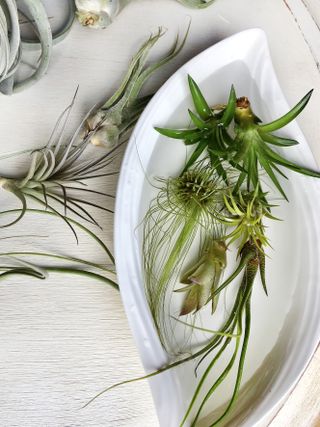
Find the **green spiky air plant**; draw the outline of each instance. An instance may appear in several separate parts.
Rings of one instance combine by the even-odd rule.
[[[276,146],[284,148],[299,144],[297,141],[281,137],[273,134],[288,124],[298,116],[306,106],[312,94],[311,90],[286,114],[278,119],[266,124],[261,123],[252,110],[248,98],[244,97],[238,99],[235,111],[235,129],[236,135],[233,143],[221,159],[228,159],[243,168],[239,176],[237,183],[235,187],[236,192],[245,180],[248,190],[252,184],[253,189],[259,184],[260,180],[259,166],[266,172],[277,189],[287,201],[287,198],[277,177],[277,173],[285,177],[285,176],[280,168],[286,168],[304,175],[320,178],[319,172],[306,168],[286,159],[269,146]]]
[[[216,426],[229,414],[237,398],[241,383],[248,344],[250,335],[251,319],[251,299],[252,291],[257,274],[259,272],[263,288],[267,296],[267,287],[265,277],[265,247],[268,243],[263,222],[264,218],[275,219],[270,213],[271,207],[266,201],[266,194],[261,192],[258,185],[254,191],[249,192],[244,189],[239,191],[236,196],[230,189],[224,196],[224,210],[217,214],[223,224],[232,228],[231,232],[223,237],[228,244],[236,243],[238,248],[238,264],[232,274],[219,286],[212,290],[211,297],[214,301],[227,286],[233,283],[242,273],[242,277],[231,314],[226,324],[216,334],[217,341],[205,352],[197,363],[197,368],[208,356],[212,357],[199,381],[184,418],[181,423],[181,427],[185,424],[193,408],[197,403],[197,412],[190,425],[196,426],[203,409],[210,397],[214,395],[217,389],[226,377],[236,366],[236,376],[232,395],[223,412],[210,426]],[[218,374],[218,378],[213,384],[209,384],[204,398],[199,401],[199,394],[206,385],[208,376],[218,362],[224,355],[225,349],[233,347],[232,356],[227,360],[225,368]]]
[[[152,201],[144,221],[143,248],[143,258],[146,294],[153,319],[163,345],[168,349],[165,317],[165,304],[170,286],[180,274],[183,261],[198,233],[202,236],[202,242],[213,237],[219,238],[221,231],[214,219],[214,214],[222,205],[223,199],[222,194],[224,189],[220,179],[216,177],[215,173],[207,162],[199,162],[179,177],[162,180],[158,196]],[[196,301],[193,307],[189,306],[190,310],[196,310]]]
[[[226,129],[230,124],[233,119],[236,105],[236,95],[233,86],[231,88],[229,98],[227,105],[219,105],[215,107],[210,107],[204,97],[195,81],[188,75],[188,81],[190,90],[197,115],[190,110],[188,111],[194,127],[190,129],[170,129],[155,127],[158,132],[171,138],[183,140],[186,146],[197,145],[189,158],[182,172],[182,173],[192,166],[206,150],[210,157],[211,165],[224,180],[227,181],[227,174],[220,160],[218,152],[224,152],[226,146],[230,145],[232,141]]]
[[[226,225],[233,228],[231,233],[226,236],[229,245],[237,240],[238,251],[240,252],[246,242],[251,240],[258,247],[268,245],[268,241],[265,235],[265,228],[263,224],[263,219],[266,218],[277,220],[271,213],[271,207],[275,207],[268,204],[266,200],[266,193],[262,193],[258,185],[254,191],[249,192],[245,190],[239,190],[236,194],[231,191],[224,195],[224,203],[227,214],[220,215],[220,221]]]

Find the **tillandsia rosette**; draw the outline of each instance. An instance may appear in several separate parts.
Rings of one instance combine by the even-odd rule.
[[[126,141],[129,131],[137,120],[151,96],[139,97],[140,90],[150,76],[179,53],[185,42],[188,30],[180,43],[178,36],[170,52],[159,60],[145,66],[148,56],[151,49],[164,33],[160,28],[157,33],[149,38],[141,47],[133,58],[127,73],[116,92],[100,107],[93,107],[75,131],[71,138],[66,138],[65,134],[71,111],[75,101],[75,96],[72,102],[60,116],[46,146],[31,153],[31,160],[28,172],[23,177],[9,178],[2,176],[0,180],[1,188],[12,193],[21,203],[22,207],[16,219],[4,226],[12,225],[22,218],[29,207],[28,200],[36,202],[44,209],[61,218],[70,228],[77,239],[74,225],[75,221],[69,218],[69,214],[92,225],[100,227],[98,223],[88,209],[92,207],[108,212],[113,212],[102,204],[94,203],[89,196],[114,197],[110,194],[103,193],[93,188],[88,188],[84,181],[115,174],[115,171],[105,171],[106,167],[111,165],[118,154],[120,145]],[[107,146],[107,151],[94,150],[95,154],[90,158],[85,158],[85,152],[91,144]],[[110,251],[106,248],[109,258],[114,261]]]
[[[233,119],[236,103],[236,96],[234,88],[231,87],[229,98],[227,105],[218,105],[210,107],[201,92],[196,82],[188,75],[188,81],[191,94],[196,111],[196,114],[189,109],[189,115],[194,126],[190,129],[170,129],[155,127],[156,130],[163,135],[171,138],[183,140],[186,146],[196,146],[183,169],[182,173],[190,168],[200,157],[206,150],[209,155],[212,168],[222,177],[226,180],[227,176],[225,169],[220,161],[220,156],[218,152],[224,152],[225,147],[231,145],[233,141],[227,132],[227,128]]]

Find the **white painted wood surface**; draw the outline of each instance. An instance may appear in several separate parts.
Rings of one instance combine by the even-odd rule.
[[[0,283],[0,425],[6,427],[121,427],[152,427],[158,425],[147,383],[131,384],[102,397],[86,409],[80,409],[84,403],[102,389],[117,381],[142,374],[142,370],[118,294],[107,286],[91,281],[53,275],[46,281],[13,279]],[[69,102],[77,85],[80,84],[79,98],[72,115],[72,122],[75,126],[90,107],[115,90],[132,54],[149,33],[160,25],[168,29],[168,33],[156,48],[155,55],[167,49],[176,32],[184,28],[188,17],[192,17],[192,25],[188,41],[181,55],[153,78],[147,89],[154,90],[181,64],[205,48],[223,38],[245,28],[262,27],[267,33],[274,63],[283,90],[292,105],[311,87],[316,88],[312,101],[299,120],[319,165],[320,161],[319,135],[320,75],[309,44],[316,44],[317,29],[305,35],[306,4],[319,24],[318,0],[217,0],[216,4],[204,11],[189,10],[172,0],[135,1],[125,8],[110,28],[103,31],[90,31],[75,24],[68,38],[55,48],[53,60],[48,75],[35,86],[27,91],[10,98],[0,96],[1,154],[9,151],[42,146],[47,140],[58,115]],[[2,230],[2,236],[35,233],[50,237],[24,238],[2,242],[3,249],[48,249],[65,254],[71,254],[100,262],[105,261],[102,252],[83,235],[77,248],[69,230],[59,221],[42,218],[28,217],[18,226]],[[318,352],[297,387],[271,424],[272,427],[309,427],[319,424],[320,401],[319,396],[320,353]],[[0,162],[0,171],[4,174],[15,174],[25,167],[26,159],[21,158]],[[96,211],[104,229],[101,235],[107,242],[112,242],[112,216]],[[97,181],[99,189],[114,191],[116,183],[114,178]],[[1,209],[13,207],[15,202],[1,193]],[[300,5],[304,13],[299,15]]]

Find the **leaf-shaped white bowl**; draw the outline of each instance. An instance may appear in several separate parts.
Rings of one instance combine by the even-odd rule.
[[[277,118],[289,110],[273,69],[265,34],[260,29],[252,29],[237,34],[209,48],[195,57],[182,67],[167,81],[153,98],[141,117],[130,139],[122,165],[117,194],[115,226],[115,246],[117,270],[124,306],[146,371],[150,372],[161,367],[168,359],[159,342],[145,298],[141,260],[141,222],[156,191],[148,182],[157,176],[166,177],[178,174],[185,160],[185,146],[179,141],[170,140],[156,133],[153,126],[178,127],[188,124],[187,109],[192,107],[187,81],[188,73],[194,78],[211,103],[225,102],[231,85],[234,84],[238,96],[245,95],[249,97],[257,114],[267,121]],[[255,284],[252,305],[252,328],[241,394],[226,425],[253,427],[265,426],[298,380],[313,354],[319,341],[320,331],[318,316],[320,309],[320,292],[319,245],[320,227],[317,214],[320,210],[320,181],[288,172],[289,181],[283,182],[291,203],[279,201],[279,207],[274,213],[284,221],[271,223],[268,232],[272,245],[267,262],[267,280],[269,287],[269,298],[265,296],[259,283]],[[160,423],[164,427],[178,427],[194,391],[197,380],[194,375],[194,363],[189,363],[150,379],[150,384]],[[286,156],[304,165],[316,168],[309,148],[297,124],[293,122],[283,130],[283,135],[300,141],[300,145],[286,149]],[[209,411],[213,411],[223,404],[231,394],[232,378],[222,384],[214,401],[210,402]],[[199,425],[210,426],[211,415],[207,413]],[[227,274],[234,266],[231,261]],[[139,393],[139,382],[135,391]],[[297,94],[297,100],[304,94]]]

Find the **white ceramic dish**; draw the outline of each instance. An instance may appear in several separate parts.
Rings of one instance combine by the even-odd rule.
[[[156,176],[167,177],[178,173],[185,158],[185,148],[181,142],[169,140],[154,131],[153,126],[178,127],[187,124],[187,111],[192,105],[187,83],[187,74],[191,75],[198,83],[210,102],[223,102],[227,97],[231,83],[235,85],[238,96],[245,95],[251,99],[255,110],[265,121],[278,117],[289,110],[273,69],[265,35],[260,29],[252,29],[237,34],[209,48],[184,65],[167,81],[150,102],[134,130],[123,161],[118,187],[116,209],[115,238],[116,263],[122,297],[130,324],[145,368],[147,372],[157,369],[167,361],[167,357],[161,346],[154,328],[145,297],[141,267],[141,235],[139,227],[155,191],[147,182]],[[283,183],[291,203],[281,202],[276,213],[285,221],[270,224],[268,232],[273,246],[267,265],[267,279],[269,286],[269,298],[265,297],[258,283],[255,287],[253,298],[253,324],[247,358],[242,391],[234,412],[227,425],[252,427],[257,426],[266,426],[275,410],[282,403],[301,375],[315,350],[320,336],[318,314],[320,310],[320,290],[319,245],[320,227],[317,214],[320,209],[320,182],[289,172],[289,182]],[[196,383],[193,372],[194,365],[190,363],[177,369],[168,371],[150,380],[150,384],[160,423],[162,427],[178,427]],[[285,128],[285,135],[300,141],[300,145],[286,150],[286,156],[310,167],[316,167],[310,151],[298,125],[294,122]],[[230,392],[232,383],[227,381],[221,386],[218,399],[210,403],[212,410],[222,404]],[[202,420],[199,425],[209,426],[208,418]],[[303,95],[297,93],[297,101]]]

